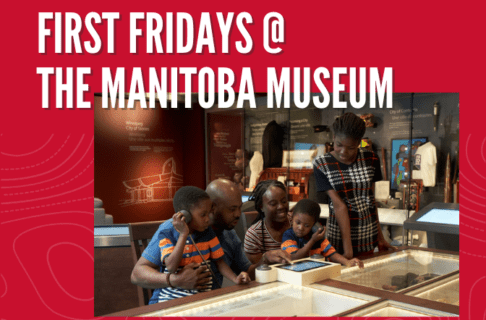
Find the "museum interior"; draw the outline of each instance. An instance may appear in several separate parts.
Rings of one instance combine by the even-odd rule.
[[[185,93],[167,99],[177,101],[177,108],[161,108],[157,101],[155,109],[141,108],[139,103],[132,109],[116,107],[103,110],[101,94],[95,94],[94,279],[94,316],[101,316],[322,316],[345,317],[459,316],[459,93],[393,93],[393,108],[370,108],[368,101],[360,110],[350,106],[350,94],[342,93],[338,97],[348,108],[334,108],[332,103],[326,108],[320,109],[314,105],[315,99],[323,99],[321,94],[290,96],[290,108],[267,108],[268,99],[276,99],[263,93],[255,94],[256,109],[247,103],[242,107],[204,109],[198,104],[199,95],[193,93],[191,108],[187,108]],[[304,259],[300,270],[286,269],[278,264],[256,269],[256,279],[247,284],[235,285],[224,280],[221,288],[147,306],[147,297],[151,291],[131,283],[131,273],[142,252],[160,225],[174,215],[173,196],[183,186],[194,186],[204,190],[210,182],[220,178],[230,180],[240,190],[242,202],[241,216],[234,230],[241,243],[258,214],[251,197],[256,185],[264,180],[277,180],[284,184],[290,210],[302,199],[313,199],[321,208],[319,222],[325,227],[333,214],[328,194],[317,190],[314,163],[315,159],[334,152],[335,140],[333,125],[336,119],[348,112],[356,114],[365,124],[365,133],[359,144],[359,150],[372,151],[379,161],[382,180],[374,182],[374,202],[384,239],[396,249],[361,257],[365,268],[329,263],[323,256]],[[308,104],[306,108],[297,108],[295,99]]]

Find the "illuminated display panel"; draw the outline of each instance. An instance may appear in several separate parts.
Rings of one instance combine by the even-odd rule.
[[[434,208],[416,220],[418,222],[437,223],[455,225],[459,225],[459,210],[440,209]]]
[[[278,266],[276,267],[297,272],[302,272],[317,268],[326,266],[331,265],[330,263],[326,263],[308,260],[303,260],[305,261],[300,261],[296,263],[286,265]]]

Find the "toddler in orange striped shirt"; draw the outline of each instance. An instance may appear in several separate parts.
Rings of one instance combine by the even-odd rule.
[[[363,262],[356,258],[348,259],[338,253],[325,237],[325,228],[322,227],[316,230],[312,230],[319,218],[321,210],[319,204],[309,199],[301,199],[296,205],[293,210],[291,226],[283,235],[281,248],[291,254],[292,260],[301,259],[316,254],[321,254],[332,262],[340,263],[346,266],[355,266],[364,267]]]

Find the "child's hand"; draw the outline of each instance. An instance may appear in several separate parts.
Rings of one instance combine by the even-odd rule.
[[[245,284],[250,282],[251,280],[247,272],[241,272],[236,278],[234,282],[237,284]]]
[[[356,266],[357,266],[361,269],[365,268],[364,267],[364,265],[362,261],[356,258],[352,258],[347,261],[345,265],[349,267]]]
[[[175,229],[182,235],[188,235],[189,233],[189,228],[186,222],[185,223],[185,218],[183,214],[180,212],[173,214],[173,219],[172,223]]]
[[[316,232],[312,235],[311,240],[314,244],[315,243],[319,241],[324,239],[325,237],[325,227],[323,227],[319,229],[318,228],[317,232]]]

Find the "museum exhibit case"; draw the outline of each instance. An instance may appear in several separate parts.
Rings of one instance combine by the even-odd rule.
[[[414,296],[425,299],[459,306],[459,275],[457,275],[452,277],[439,281],[431,285],[425,286],[419,289],[414,290],[406,294],[409,295]]]
[[[346,269],[335,279],[341,281],[367,287],[399,292],[405,289],[414,287],[424,282],[428,282],[435,278],[450,274],[459,270],[459,257],[434,252],[406,250],[383,257],[374,258],[366,261],[366,268],[360,270]]]
[[[251,317],[288,316],[390,316],[444,316],[453,317],[459,315],[458,297],[459,257],[456,253],[441,250],[406,247],[399,251],[378,253],[363,259],[365,268],[351,267],[342,267],[338,276],[329,274],[329,278],[302,285],[290,284],[285,275],[261,283],[254,281],[247,285],[238,285],[165,302],[115,313],[107,316],[141,316],[145,317],[176,316],[188,317],[193,316],[247,316]],[[388,284],[394,281],[397,288],[390,289]]]

